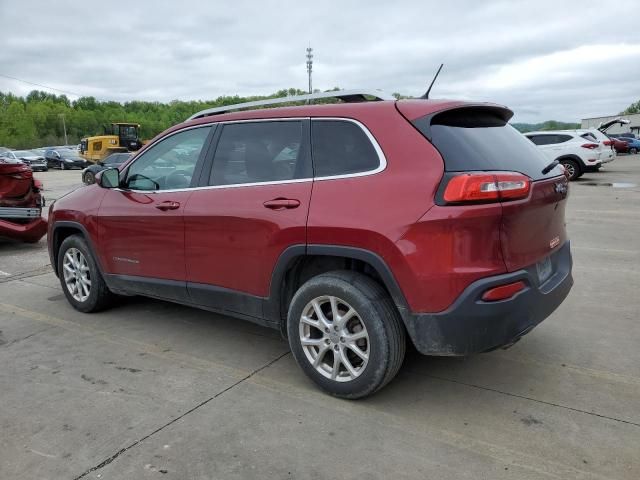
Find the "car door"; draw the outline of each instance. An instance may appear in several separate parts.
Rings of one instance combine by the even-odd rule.
[[[209,143],[212,126],[203,126],[174,132],[161,139],[135,159],[121,174],[121,188],[108,190],[100,206],[98,222],[100,250],[103,256],[103,268],[111,277],[111,283],[126,290],[143,294],[182,301],[187,300],[185,281],[184,226],[183,212],[202,164]]]
[[[204,175],[202,187],[192,193],[185,209],[185,242],[188,288],[191,299],[195,303],[219,310],[244,314],[254,318],[262,316],[263,299],[269,296],[271,276],[278,259],[287,248],[294,245],[304,249],[306,242],[306,222],[312,187],[312,171],[309,148],[309,121],[302,119],[237,122],[220,125],[215,142],[217,146],[208,172]]]

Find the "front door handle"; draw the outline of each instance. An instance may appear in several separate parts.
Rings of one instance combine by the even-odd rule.
[[[160,203],[155,206],[158,209],[163,211],[174,210],[178,209],[180,207],[180,203],[179,202],[171,201],[165,201]]]
[[[270,200],[263,203],[263,205],[267,208],[274,210],[292,209],[296,208],[300,205],[300,201],[296,199],[276,198],[277,199]]]

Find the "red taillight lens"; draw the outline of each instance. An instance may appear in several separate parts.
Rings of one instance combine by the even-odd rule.
[[[526,286],[523,281],[518,281],[516,282],[492,288],[486,291],[482,296],[482,301],[497,301],[504,300],[510,298],[519,292],[523,290]]]
[[[530,187],[530,179],[526,176],[522,174],[514,172],[501,172],[489,173],[479,172],[477,173],[465,173],[452,177],[447,184],[443,196],[444,200],[448,203],[487,202],[524,198],[528,195]]]
[[[598,146],[598,144],[592,143],[586,143],[581,145],[582,148],[591,149],[596,149]]]
[[[607,140],[603,141],[603,143],[605,146],[610,146],[614,143],[610,140]]]

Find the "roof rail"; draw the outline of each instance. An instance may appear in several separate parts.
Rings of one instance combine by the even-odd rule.
[[[374,101],[385,100],[395,100],[395,97],[379,90],[339,90],[337,91],[325,92],[276,98],[254,101],[231,105],[206,109],[196,113],[187,119],[187,121],[212,115],[216,115],[242,109],[278,104],[313,100],[327,98],[337,98],[347,102],[362,102],[367,101],[366,96],[374,97]]]

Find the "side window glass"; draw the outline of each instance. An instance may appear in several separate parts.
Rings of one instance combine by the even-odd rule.
[[[352,122],[339,120],[313,120],[312,125],[312,146],[314,170],[314,177],[323,177],[358,173],[374,170],[380,166],[380,158],[365,132],[356,124]]]
[[[187,130],[168,136],[151,147],[140,156],[136,160],[128,169],[125,182],[125,188],[136,190],[163,190],[187,188],[191,186],[193,174],[201,152],[204,146],[211,127],[202,127]]]
[[[557,139],[556,135],[541,135],[537,137],[537,145],[549,145],[557,143]]]
[[[224,125],[213,160],[213,165],[209,185],[226,185],[281,181],[303,178],[310,178],[311,174],[302,145],[302,121],[271,121],[261,122],[232,123]]]
[[[581,135],[581,137],[591,141],[597,142],[598,141],[594,134],[590,133],[585,133]]]

